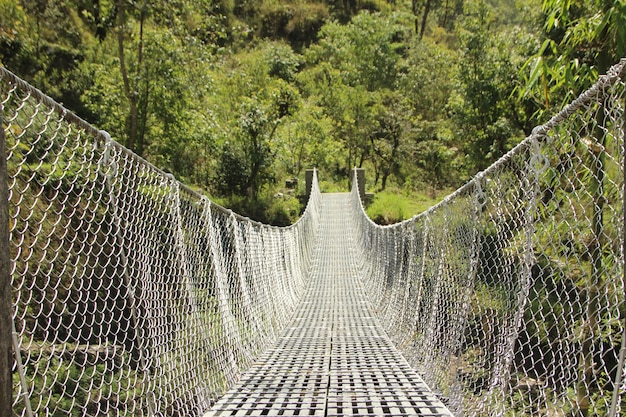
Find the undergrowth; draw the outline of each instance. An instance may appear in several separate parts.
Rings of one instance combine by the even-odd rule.
[[[425,211],[443,199],[449,193],[447,190],[430,192],[410,191],[402,190],[398,188],[390,188],[375,194],[372,203],[368,205],[366,210],[369,217],[375,222],[382,225],[387,225],[399,222],[410,218]]]

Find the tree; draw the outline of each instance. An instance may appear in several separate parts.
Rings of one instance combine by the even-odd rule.
[[[406,104],[405,100],[399,93],[390,91],[383,92],[379,102],[373,109],[375,121],[376,121],[374,131],[370,137],[372,154],[372,160],[375,170],[375,183],[381,182],[380,190],[386,189],[388,177],[393,174],[397,174],[400,166],[400,151],[405,139],[405,130],[409,124],[408,118],[410,114],[410,110]]]
[[[269,68],[269,76],[275,76],[289,82],[293,81],[302,64],[302,60],[301,56],[297,54],[286,44],[278,42],[269,44],[265,52],[265,58],[267,61]]]
[[[273,179],[271,168],[275,155],[275,151],[271,141],[278,123],[271,119],[267,111],[252,99],[243,103],[235,134],[236,141],[226,142],[223,146],[218,168],[218,189],[223,195],[232,193],[256,200],[261,187],[266,182]]]
[[[400,56],[394,42],[402,39],[404,30],[398,23],[399,16],[387,16],[377,13],[361,12],[345,25],[334,22],[327,23],[320,31],[318,44],[312,46],[306,51],[305,56],[310,64],[328,63],[334,68],[341,72],[344,83],[350,86],[362,85],[371,91],[382,88],[393,88],[397,77],[397,66]]]
[[[126,146],[141,155],[141,152],[136,145],[137,140],[138,122],[138,109],[137,104],[139,94],[131,83],[126,64],[126,49],[125,45],[126,33],[126,0],[118,0],[117,7],[117,30],[118,52],[120,71],[122,76],[125,96],[128,101],[130,109],[126,124]],[[143,27],[145,14],[141,13],[140,36],[137,68],[141,68],[142,64],[143,32]]]
[[[412,0],[412,11],[415,16],[415,33],[420,35],[419,36],[420,41],[423,38],[426,26],[427,20],[431,10],[435,5],[435,3],[439,4],[439,0]],[[422,23],[418,23],[418,16],[422,13],[421,22]]]
[[[371,91],[383,88],[394,88],[397,74],[397,66],[400,56],[394,47],[394,39],[403,37],[403,29],[391,18],[365,12],[361,12],[351,20],[347,33],[351,48],[351,55],[354,59],[355,65],[359,75],[358,82]]]
[[[462,12],[463,4],[463,0],[411,0],[411,7],[415,20],[415,33],[418,34],[419,40],[422,40],[426,31],[427,22],[430,15],[439,12],[440,16],[439,21],[440,26],[447,28],[451,28],[455,17]]]
[[[409,45],[407,56],[402,65],[407,69],[400,79],[399,87],[404,96],[403,108],[401,112],[407,120],[405,122],[403,146],[407,151],[401,153],[402,159],[398,177],[414,183],[425,183],[435,188],[460,185],[460,178],[464,178],[467,173],[461,172],[462,164],[458,161],[465,156],[459,150],[468,137],[459,135],[457,139],[452,133],[454,129],[453,111],[454,106],[453,95],[459,84],[456,77],[459,58],[454,51],[441,44],[436,43],[427,37],[420,41],[415,37]]]
[[[285,123],[280,125],[277,131],[277,136],[280,136],[280,149],[278,157],[286,172],[292,176],[299,176],[305,168],[315,167],[324,172],[331,173],[333,169],[342,156],[342,150],[341,143],[334,140],[332,133],[333,127],[332,120],[324,113],[323,109],[312,103],[303,102],[301,110],[297,112],[297,117],[291,117]]]
[[[524,109],[510,97],[516,87],[515,76],[522,61],[518,57],[519,52],[510,45],[521,45],[523,54],[527,44],[526,37],[518,31],[503,32],[497,35],[492,34],[490,28],[494,21],[493,11],[484,0],[466,2],[466,15],[459,27],[459,34],[461,49],[458,77],[460,82],[459,97],[454,101],[453,110],[457,124],[461,129],[458,135],[473,138],[464,144],[465,151],[471,158],[473,172],[484,169],[509,150],[528,133],[522,130],[528,126]]]
[[[403,39],[404,31],[398,23],[399,15],[387,16],[377,13],[361,12],[345,25],[334,22],[327,23],[320,32],[319,42],[306,50],[305,55],[309,68],[299,76],[298,81],[306,95],[310,96],[314,103],[321,108],[334,125],[333,134],[334,139],[343,144],[343,156],[344,162],[335,168],[335,174],[346,176],[353,167],[359,167],[372,158],[371,151],[377,123],[376,116],[373,109],[379,100],[379,91],[395,89],[398,76],[399,52],[395,42]],[[382,147],[378,149],[382,155]]]
[[[172,113],[167,107],[177,107],[181,103],[185,103],[189,94],[177,84],[183,77],[172,77],[172,74],[182,70],[184,63],[188,66],[199,60],[206,59],[207,50],[211,54],[219,44],[224,42],[226,32],[223,25],[226,19],[220,13],[220,3],[214,4],[209,0],[199,0],[171,2],[162,1],[158,2],[117,0],[116,7],[116,22],[117,54],[124,93],[128,108],[125,125],[126,146],[140,155],[144,154],[149,146],[147,141],[148,125],[154,119],[152,111],[157,103],[163,103],[161,116],[168,118]],[[166,124],[176,119],[159,119]],[[177,92],[177,96],[168,92]],[[163,102],[164,95],[168,99]],[[200,43],[201,48],[195,46]]]
[[[623,0],[613,1],[587,0],[576,2],[565,0],[544,0],[542,6],[544,20],[543,25],[543,38],[541,46],[536,53],[528,60],[521,73],[525,80],[523,87],[518,90],[521,97],[535,100],[539,117],[546,113],[550,113],[572,100],[592,85],[597,79],[599,74],[605,73],[610,66],[626,55],[626,4]]]
[[[0,5],[0,60],[9,69],[65,105],[83,117],[89,118],[91,115],[80,99],[81,94],[92,82],[82,70],[81,63],[88,58],[86,53],[91,43],[90,39],[83,36],[82,23],[80,12],[72,0],[19,1],[15,0],[1,0]]]
[[[299,105],[299,96],[295,90],[283,82],[278,84],[269,95],[269,101],[264,101],[262,97],[242,98],[242,102],[239,112],[239,118],[232,132],[237,140],[225,142],[222,152],[222,157],[218,164],[218,189],[223,194],[235,194],[257,200],[261,188],[274,178],[273,165],[278,147],[274,140],[277,128],[283,119],[295,113]],[[233,167],[237,165],[238,173],[233,172]]]

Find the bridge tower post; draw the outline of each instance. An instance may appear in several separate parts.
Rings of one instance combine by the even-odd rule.
[[[12,349],[12,309],[9,239],[8,181],[6,148],[2,105],[0,102],[0,417],[12,417],[12,381],[11,370],[13,362]]]
[[[359,194],[360,197],[362,202],[365,202],[365,196],[366,198],[365,189],[365,169],[363,168],[355,168],[355,177],[357,181],[358,188]]]
[[[314,174],[315,173],[315,169],[307,169],[305,172],[306,196],[306,200],[307,202],[309,198],[311,193]]]

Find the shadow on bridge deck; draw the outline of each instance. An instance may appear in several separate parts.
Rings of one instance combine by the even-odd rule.
[[[205,417],[214,416],[306,415],[327,416],[452,416],[444,404],[437,398],[396,349],[372,313],[355,265],[350,237],[349,194],[323,194],[322,199],[323,221],[321,235],[326,237],[318,246],[308,288],[294,318],[275,343],[213,408]]]

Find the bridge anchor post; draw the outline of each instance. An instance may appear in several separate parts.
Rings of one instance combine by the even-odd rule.
[[[306,199],[305,204],[309,198],[311,193],[313,180],[315,171],[315,168],[311,169],[306,169],[305,174],[305,182],[306,190],[305,197]]]
[[[365,169],[363,168],[356,168],[354,169],[355,173],[355,178],[357,182],[359,194],[360,197],[362,202],[364,203],[366,202],[365,181]]]

